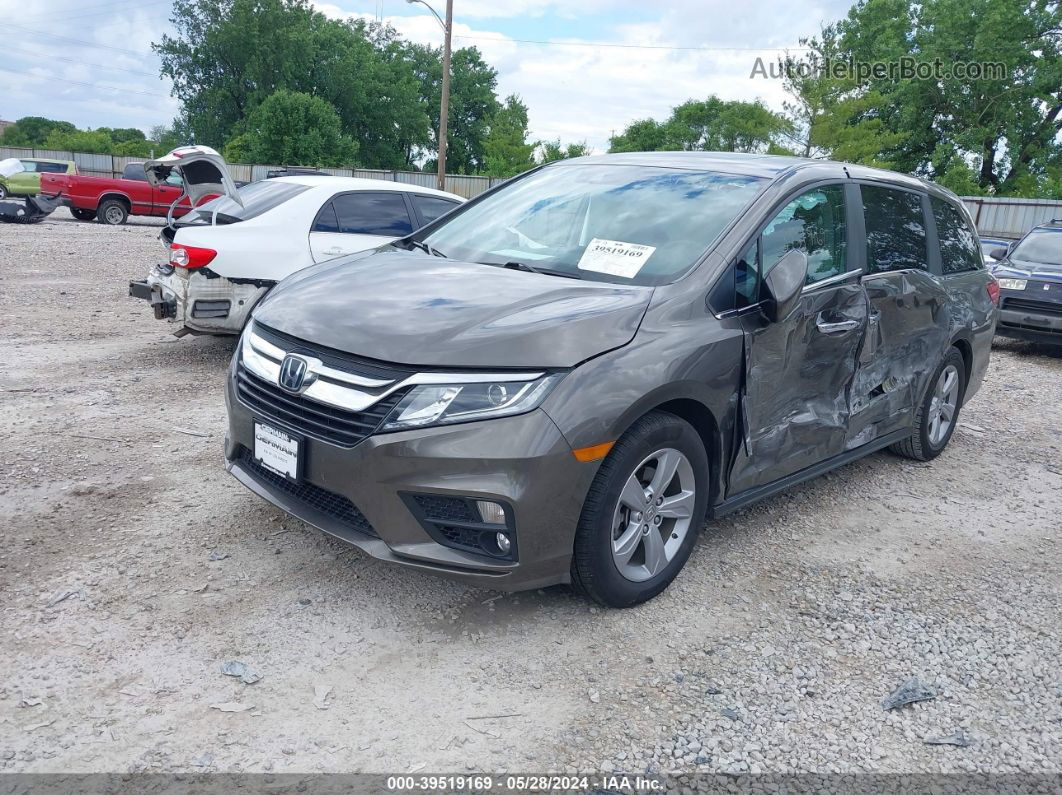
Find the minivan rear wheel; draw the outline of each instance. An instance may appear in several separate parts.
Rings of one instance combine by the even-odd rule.
[[[953,435],[963,401],[966,386],[965,363],[962,355],[956,348],[952,347],[930,382],[929,387],[915,418],[915,429],[911,437],[890,447],[895,454],[921,461],[928,461],[938,456],[945,448]]]
[[[576,533],[571,572],[573,586],[594,600],[609,607],[631,607],[661,593],[674,579],[689,558],[706,513],[709,465],[705,448],[696,430],[680,417],[664,412],[652,412],[639,419],[616,443],[602,463],[587,496]]]

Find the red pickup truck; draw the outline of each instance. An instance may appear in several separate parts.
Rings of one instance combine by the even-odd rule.
[[[182,194],[183,184],[180,176],[175,172],[154,187],[148,182],[143,163],[131,163],[124,168],[122,178],[93,177],[68,174],[41,174],[41,195],[51,198],[61,194],[64,202],[77,219],[86,221],[97,220],[102,223],[114,225],[125,223],[129,215],[158,216],[165,217],[172,203]],[[174,210],[174,218],[185,215],[191,207],[186,196]]]

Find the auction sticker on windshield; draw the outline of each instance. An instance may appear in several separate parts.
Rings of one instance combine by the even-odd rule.
[[[656,247],[625,242],[594,238],[586,247],[578,263],[578,269],[608,274],[625,278],[632,278],[637,275],[648,259],[656,249]]]

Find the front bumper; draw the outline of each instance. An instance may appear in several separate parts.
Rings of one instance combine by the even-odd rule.
[[[152,305],[156,319],[173,321],[193,333],[220,334],[239,334],[254,307],[271,288],[272,284],[237,283],[212,273],[206,268],[191,270],[161,264],[152,267],[145,280],[129,282],[129,295],[147,301]]]
[[[1062,344],[1062,284],[1047,283],[1047,289],[1043,289],[1045,283],[1030,281],[1026,290],[1020,291],[1005,290],[1001,292],[1001,305],[996,333],[1003,336],[1030,341]]]
[[[227,468],[240,482],[278,507],[332,535],[358,547],[373,557],[482,587],[515,591],[568,582],[575,529],[597,463],[579,463],[553,421],[540,409],[524,415],[450,426],[371,435],[349,449],[303,435],[302,482],[317,487],[317,499],[305,499],[258,472],[247,461],[247,452],[254,449],[254,419],[295,433],[299,432],[268,416],[259,416],[239,400],[230,371],[226,394],[229,422],[226,446]],[[445,546],[432,539],[402,498],[403,493],[468,497],[505,502],[512,509],[519,555],[517,562],[498,560]],[[371,527],[365,533],[350,522],[338,520],[321,502],[319,489],[348,499]]]

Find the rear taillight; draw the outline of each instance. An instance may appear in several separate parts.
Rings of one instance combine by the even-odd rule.
[[[191,269],[201,268],[210,263],[216,256],[217,252],[211,249],[171,244],[170,263],[176,267]]]
[[[1000,289],[998,281],[994,277],[990,277],[990,280],[986,286],[988,295],[993,304],[999,305]]]

